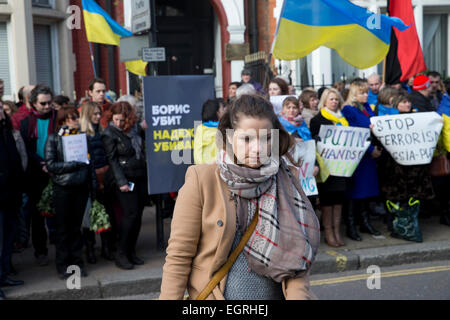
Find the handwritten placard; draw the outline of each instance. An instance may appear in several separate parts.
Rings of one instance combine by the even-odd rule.
[[[347,177],[351,177],[353,174],[370,145],[370,131],[368,128],[348,127],[344,126],[322,125],[319,133],[320,141],[317,142],[317,148],[318,152],[323,159],[326,166],[329,170],[331,176]]]
[[[438,140],[443,127],[443,118],[435,112],[426,112],[374,117],[370,118],[371,122],[374,126],[372,130],[374,134],[399,165],[421,165],[431,163]]]
[[[87,139],[86,134],[80,134],[67,136],[62,137],[64,160],[66,162],[80,162],[84,163],[89,164],[88,154]]]
[[[300,150],[299,157],[302,165],[299,169],[299,178],[304,192],[308,196],[318,195],[318,190],[315,178],[313,175],[316,159],[316,145],[314,140],[305,141],[297,142],[298,148]]]

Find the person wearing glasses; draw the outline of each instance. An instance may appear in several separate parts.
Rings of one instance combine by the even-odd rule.
[[[51,89],[44,85],[37,85],[31,92],[29,98],[29,102],[32,108],[31,113],[24,119],[20,123],[20,132],[25,144],[28,156],[28,167],[26,171],[26,192],[29,197],[29,204],[31,220],[31,227],[32,241],[38,265],[43,266],[48,265],[47,233],[45,226],[45,219],[37,209],[37,205],[41,198],[43,191],[48,184],[50,178],[45,161],[44,149],[48,136],[55,131],[57,113],[52,107],[53,97],[53,93]]]
[[[80,134],[79,115],[75,107],[67,106],[60,109],[57,116],[57,132],[49,135],[45,148],[45,159],[48,170],[52,175],[53,187],[53,203],[55,210],[56,238],[56,267],[58,274],[61,279],[66,279],[72,274],[68,272],[68,267],[74,265],[80,267],[81,275],[86,278],[87,274],[84,268],[84,262],[82,258],[82,253],[83,243],[81,229],[82,222],[90,191],[94,190],[96,183],[92,162],[88,163],[75,161],[66,161],[64,156],[63,143],[63,139],[66,137]],[[92,151],[87,140],[88,151]]]

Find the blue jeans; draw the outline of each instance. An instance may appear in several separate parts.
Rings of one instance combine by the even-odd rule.
[[[16,225],[17,213],[4,211],[0,210],[0,282],[3,282],[7,276],[10,272],[13,247],[15,233],[16,229]]]

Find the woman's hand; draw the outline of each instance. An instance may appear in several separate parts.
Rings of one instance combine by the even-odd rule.
[[[120,191],[124,193],[126,193],[131,191],[129,185],[127,185],[129,184],[125,185],[121,187],[120,186]]]
[[[313,172],[313,176],[316,177],[320,170],[321,169],[317,166],[315,166]]]
[[[382,152],[382,148],[381,150],[378,146],[376,146],[373,151],[371,155],[373,159],[374,158],[375,159],[381,156]]]
[[[148,125],[146,121],[147,120],[143,120],[140,125],[143,130],[147,130],[148,129]]]

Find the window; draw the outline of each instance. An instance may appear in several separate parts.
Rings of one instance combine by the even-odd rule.
[[[7,27],[6,23],[0,23],[0,79],[4,79],[4,96],[11,96],[12,93],[11,88],[11,81],[10,70],[9,55],[8,38]]]
[[[35,51],[36,61],[37,83],[44,83],[54,89],[53,68],[52,50],[51,27],[48,25],[34,25],[34,31]]]
[[[37,7],[52,8],[53,6],[53,1],[51,0],[32,0],[32,5]]]
[[[448,34],[447,29],[447,14],[430,14],[428,15],[424,15],[424,20],[423,49],[425,61],[428,69],[440,72],[444,77],[447,69],[447,38]]]

